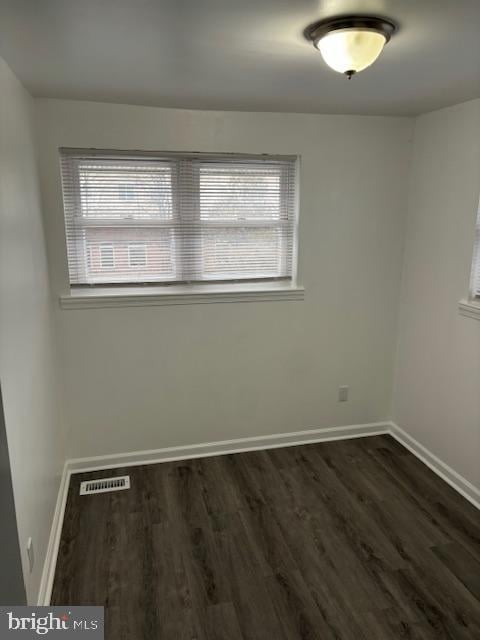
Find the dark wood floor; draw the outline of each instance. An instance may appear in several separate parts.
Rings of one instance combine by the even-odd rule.
[[[184,461],[72,476],[51,604],[105,604],[108,640],[314,640],[480,639],[480,513],[388,435],[359,439]],[[133,487],[128,491],[84,497],[78,495],[80,480],[130,473]]]

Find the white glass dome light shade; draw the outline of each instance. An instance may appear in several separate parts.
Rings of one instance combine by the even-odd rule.
[[[345,74],[362,71],[373,63],[380,55],[387,41],[385,35],[376,31],[351,28],[331,31],[321,38],[315,43],[327,65],[337,72]]]
[[[357,15],[344,15],[321,20],[306,27],[304,34],[321,53],[327,65],[336,71],[345,74],[349,79],[354,74],[370,66],[380,55],[385,45],[398,30],[397,25],[389,19],[375,16]]]

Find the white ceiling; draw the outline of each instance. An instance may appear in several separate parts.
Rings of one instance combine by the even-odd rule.
[[[33,95],[41,96],[203,109],[375,114],[416,114],[480,96],[480,0],[0,0],[0,53]],[[401,27],[374,65],[350,81],[326,67],[317,51],[302,36],[303,29],[310,23],[324,17],[351,12],[371,13],[391,18]]]

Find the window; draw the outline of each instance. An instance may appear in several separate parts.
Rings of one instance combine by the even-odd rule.
[[[477,217],[476,229],[475,234],[475,244],[473,264],[472,268],[471,287],[471,291],[473,299],[480,299],[480,208]]]
[[[106,243],[102,243],[99,247],[100,263],[100,269],[114,269],[114,253],[113,244]],[[95,247],[90,247],[93,249]]]
[[[135,200],[135,187],[131,185],[128,183],[123,183],[119,184],[119,198],[122,200]]]
[[[143,153],[85,151],[61,149],[61,160],[70,281],[72,285],[94,284],[186,283],[279,280],[291,281],[295,266],[296,202],[296,158],[290,157]]]
[[[130,244],[128,247],[128,254],[129,266],[133,268],[145,267],[147,263],[146,254],[146,244]]]

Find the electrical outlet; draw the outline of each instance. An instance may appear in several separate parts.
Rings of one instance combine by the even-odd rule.
[[[32,572],[34,565],[34,552],[33,541],[31,537],[29,537],[27,541],[27,547],[26,545],[27,554],[29,565],[29,569],[30,573]]]
[[[349,391],[349,386],[341,386],[339,387],[338,398],[339,402],[344,402],[348,401]]]

